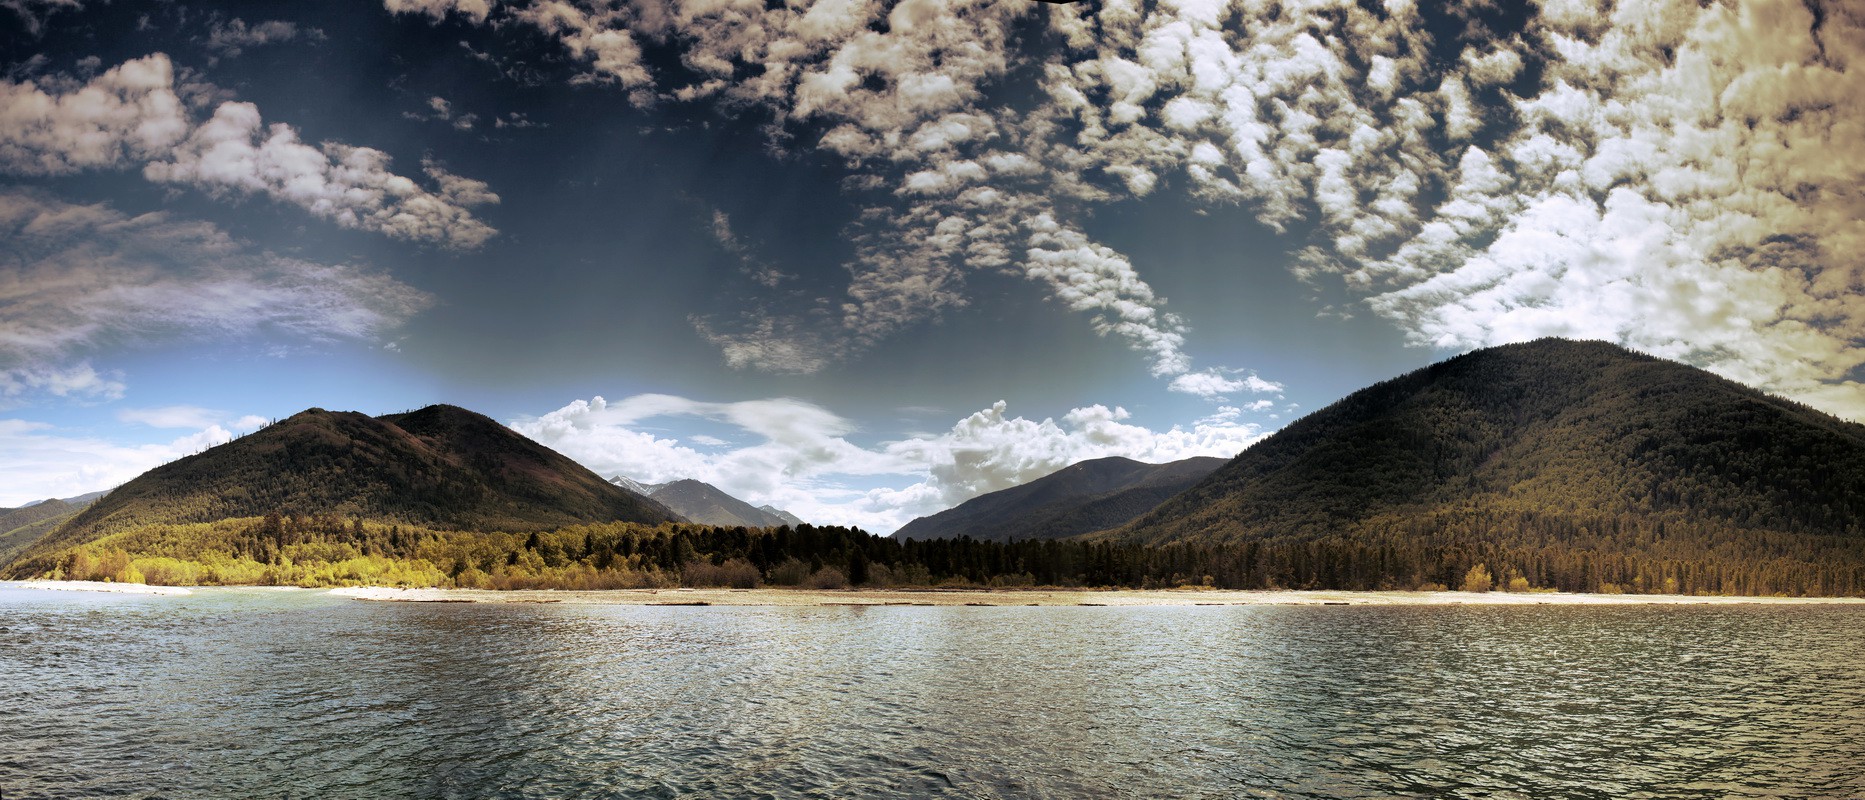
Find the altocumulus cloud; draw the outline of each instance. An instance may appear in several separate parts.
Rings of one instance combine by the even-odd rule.
[[[965,272],[984,268],[1017,273],[1044,285],[1063,306],[1088,314],[1097,335],[1118,337],[1146,356],[1155,376],[1174,377],[1192,370],[1183,348],[1187,327],[1121,253],[1095,242],[1073,221],[1083,196],[1105,200],[1106,193],[1075,185],[1057,190],[1065,171],[1023,153],[1050,132],[1022,125],[1014,113],[984,107],[985,90],[1019,64],[1012,28],[1029,10],[1017,2],[909,0],[890,6],[845,0],[772,8],[761,2],[653,5],[564,2],[515,3],[497,10],[479,2],[385,0],[388,10],[442,19],[453,13],[473,22],[526,25],[556,38],[586,69],[575,81],[616,85],[638,106],[662,102],[708,102],[763,109],[777,125],[822,130],[816,145],[848,161],[868,206],[852,233],[857,253],[846,298],[792,311],[759,309],[737,320],[694,319],[698,332],[721,348],[731,366],[806,373],[853,355],[903,328],[968,304]],[[688,78],[657,77],[643,61],[643,44],[680,47]]]
[[[1225,370],[1194,371],[1183,347],[1189,324],[1170,312],[1128,257],[1088,237],[1080,222],[1097,207],[1174,190],[1213,207],[1239,206],[1291,241],[1291,269],[1340,313],[1362,308],[1388,320],[1412,343],[1450,352],[1550,335],[1602,338],[1693,363],[1848,416],[1865,415],[1865,389],[1852,377],[1865,361],[1865,304],[1860,303],[1865,144],[1865,9],[1846,3],[1543,0],[1506,31],[1485,2],[1422,8],[1404,0],[1371,6],[1346,0],[1297,3],[1118,0],[1058,7],[987,0],[829,1],[770,9],[759,0],[661,5],[555,0],[511,3],[387,0],[390,10],[530,27],[555,37],[584,70],[577,80],[617,85],[633,103],[702,102],[763,110],[775,126],[845,160],[856,174],[849,184],[868,210],[852,232],[858,249],[846,298],[789,315],[760,309],[741,319],[696,322],[735,365],[790,371],[818,369],[915,323],[967,304],[966,273],[997,269],[1024,275],[1146,356],[1154,374],[1195,395],[1237,378]],[[1036,99],[1007,107],[989,92],[1012,79],[1034,81]],[[680,74],[656,74],[641,57],[648,45],[678,52]],[[1038,48],[1014,40],[1020,24],[1051,39]],[[829,329],[796,320],[833,318]]]
[[[703,480],[756,505],[773,504],[817,523],[855,525],[886,534],[919,515],[936,512],[978,495],[1024,483],[1085,459],[1118,455],[1158,463],[1196,456],[1231,457],[1266,434],[1258,425],[1235,422],[1234,416],[1214,416],[1191,427],[1157,431],[1129,423],[1126,410],[1096,405],[1075,409],[1057,419],[1032,420],[1008,415],[1003,401],[963,418],[946,431],[861,447],[847,438],[857,430],[850,420],[796,398],[714,403],[652,393],[610,402],[600,397],[575,402],[540,417],[515,421],[511,427],[606,476],[622,475],[651,484],[685,478]],[[645,421],[687,417],[732,425],[756,443],[734,448],[713,437],[690,436],[688,441],[643,430]],[[850,478],[895,485],[878,488],[850,488]]]
[[[84,82],[60,76],[0,82],[0,172],[25,176],[62,175],[85,170],[139,167],[148,181],[191,186],[216,196],[261,196],[294,206],[342,226],[455,248],[477,248],[497,232],[472,214],[471,208],[499,201],[486,184],[449,173],[437,164],[424,165],[431,189],[390,170],[390,158],[383,151],[333,142],[314,146],[301,141],[293,128],[281,123],[265,124],[255,104],[223,101],[202,119],[184,94],[199,98],[200,92],[181,91],[168,56],[158,53],[120,64]]]
[[[161,212],[130,217],[105,205],[70,204],[30,190],[0,189],[0,236],[9,244],[9,260],[0,267],[0,404],[23,401],[37,394],[104,401],[122,396],[124,385],[115,376],[97,371],[87,360],[91,352],[149,342],[196,338],[235,339],[264,337],[298,345],[347,340],[372,340],[397,327],[431,302],[426,294],[381,274],[357,266],[319,263],[275,255],[235,239],[209,223],[175,219]]]

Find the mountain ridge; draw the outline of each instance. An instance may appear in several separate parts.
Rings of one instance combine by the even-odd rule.
[[[804,521],[789,512],[769,506],[755,507],[707,483],[693,479],[682,479],[660,484],[645,484],[617,474],[608,481],[664,504],[689,522],[724,527],[766,528],[802,525]]]
[[[13,509],[0,509],[0,568],[5,566],[57,527],[76,515],[108,491],[98,491],[63,500],[55,498],[35,502]]]
[[[926,539],[966,536],[988,541],[1065,538],[1121,525],[1178,493],[1225,463],[1225,458],[1195,457],[1164,464],[1150,464],[1118,456],[1081,461],[1026,483],[975,497],[950,509],[910,521],[894,533],[894,537]]]
[[[214,448],[155,468],[110,492],[25,550],[11,569],[30,571],[49,567],[28,562],[58,550],[136,526],[205,522],[268,514],[322,514],[416,524],[455,530],[539,530],[577,523],[615,520],[652,523],[676,520],[669,509],[611,484],[571,460],[482,415],[455,406],[437,405],[410,412],[372,417],[359,413],[313,408]]]

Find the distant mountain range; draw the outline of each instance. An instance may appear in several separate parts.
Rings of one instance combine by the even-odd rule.
[[[888,540],[841,530],[825,535],[770,538],[754,549],[739,531],[657,527],[682,520],[720,528],[772,528],[801,522],[776,508],[756,508],[696,479],[648,486],[618,476],[609,481],[484,416],[447,405],[380,417],[312,409],[203,453],[156,468],[96,499],[50,500],[0,512],[0,564],[11,577],[55,574],[133,577],[143,566],[172,581],[335,583],[363,579],[436,585],[662,585],[677,575],[796,580],[833,564],[855,583],[877,563],[891,574],[1128,585],[1202,582],[1232,587],[1401,588],[1489,581],[1590,591],[1841,594],[1865,591],[1865,428],[1686,366],[1596,342],[1545,340],[1472,352],[1363,389],[1286,427],[1227,461],[1205,457],[1155,466],[1121,458],[1094,459],[910,523]]]
[[[925,539],[954,538],[963,535],[986,541],[1067,538],[1125,524],[1194,484],[1226,463],[1223,458],[1197,457],[1164,464],[1147,464],[1119,456],[1082,461],[1031,482],[976,497],[948,510],[911,521],[893,534],[898,538]]]
[[[0,516],[10,511],[31,508],[38,505],[55,501],[62,502],[69,505],[85,505],[108,493],[108,490],[100,490],[68,498],[51,498],[25,503],[17,509],[0,509]]]
[[[9,563],[20,553],[58,526],[68,520],[107,492],[98,491],[71,498],[36,501],[17,508],[0,510],[0,567]]]
[[[33,572],[50,568],[39,561],[62,549],[134,527],[281,514],[325,514],[466,531],[538,531],[583,522],[624,521],[654,523],[678,519],[668,508],[608,482],[569,459],[484,416],[454,406],[436,405],[412,412],[379,416],[311,409],[233,441],[156,468],[119,487],[25,547],[12,571]]]
[[[803,521],[790,513],[770,506],[754,507],[709,484],[693,479],[680,480],[662,484],[644,484],[624,476],[612,476],[610,482],[661,503],[688,521],[700,524],[724,527],[773,527],[801,525]]]
[[[910,523],[895,536],[914,539],[968,536],[981,540],[1065,537],[1152,552],[1129,556],[1127,571],[1212,576],[1220,585],[1355,588],[1504,584],[1588,591],[1701,591],[1735,593],[1848,593],[1865,584],[1865,427],[1695,369],[1600,342],[1546,339],[1475,351],[1369,387],[1295,422],[1205,475],[1103,514],[1108,498],[1095,490],[1120,479],[1119,463],[1090,462]]]

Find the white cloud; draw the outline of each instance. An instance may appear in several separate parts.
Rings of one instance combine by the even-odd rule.
[[[0,462],[0,507],[14,507],[42,499],[68,497],[117,486],[152,468],[233,439],[234,432],[215,424],[165,443],[127,446],[88,436],[65,434],[50,424],[14,419],[0,419],[0,450],[9,456]]]
[[[773,373],[807,374],[816,372],[840,357],[848,345],[841,340],[824,336],[822,331],[801,318],[763,313],[748,313],[732,330],[716,330],[713,321],[697,316],[688,317],[697,332],[721,351],[727,365],[735,369],[756,369]]]
[[[37,363],[22,360],[6,359],[11,365],[0,368],[0,405],[9,405],[23,396],[46,395],[83,401],[107,401],[121,399],[127,388],[118,375],[111,373],[100,373],[88,361],[66,364]]]
[[[1189,429],[1176,427],[1160,432],[1126,422],[1132,416],[1122,408],[1097,405],[1074,409],[1060,419],[1036,421],[1006,415],[1007,404],[1001,401],[969,416],[940,436],[912,438],[885,446],[888,453],[928,467],[929,479],[906,489],[871,493],[871,500],[894,498],[923,498],[929,490],[937,490],[936,511],[978,495],[1019,485],[1083,460],[1119,455],[1156,464],[1197,456],[1231,457],[1267,434],[1257,425],[1205,419]]]
[[[188,185],[218,196],[261,196],[300,207],[313,215],[349,227],[458,248],[476,248],[497,232],[472,214],[471,207],[497,202],[497,196],[484,189],[466,196],[448,191],[446,178],[429,173],[441,186],[433,191],[389,170],[390,156],[378,150],[330,142],[315,146],[300,141],[296,130],[282,123],[265,124],[253,103],[221,102],[207,120],[197,120],[182,99],[169,58],[159,53],[123,63],[78,86],[64,86],[61,81],[0,82],[0,170],[17,175],[59,175],[90,169],[141,166],[145,177],[154,182]]]
[[[262,417],[251,415],[237,416],[229,412],[186,405],[151,408],[121,408],[116,414],[117,419],[122,422],[160,428],[206,429],[219,426],[240,432],[253,430],[264,425],[267,421]]]
[[[438,96],[431,96],[426,103],[428,111],[418,112],[404,112],[403,117],[418,121],[445,121],[450,127],[460,131],[470,131],[474,129],[479,119],[478,114],[468,113],[456,114],[450,101]],[[503,120],[495,120],[495,127],[506,127]],[[497,202],[497,195],[491,195],[488,202]]]
[[[418,14],[428,16],[432,22],[444,21],[449,14],[457,14],[475,23],[482,23],[486,21],[494,4],[494,0],[384,0],[385,8],[393,13]]]
[[[210,22],[208,36],[202,44],[216,57],[238,57],[247,48],[293,41],[301,38],[319,40],[324,38],[323,31],[315,28],[300,28],[295,22],[272,20],[249,24],[238,18],[223,20],[216,18]]]
[[[0,238],[8,242],[10,260],[0,265],[0,401],[40,395],[107,400],[123,396],[120,377],[96,371],[85,358],[102,348],[190,338],[251,339],[271,337],[298,344],[376,339],[429,304],[428,296],[389,277],[354,266],[315,263],[268,253],[232,238],[211,224],[174,219],[163,213],[128,216],[106,206],[69,204],[31,191],[0,189]]]
[[[1074,409],[1060,418],[1037,421],[1007,415],[1003,401],[964,418],[943,433],[918,435],[865,448],[848,441],[856,425],[814,404],[792,398],[712,404],[668,395],[638,395],[612,404],[600,398],[577,401],[540,417],[515,422],[513,428],[606,476],[619,474],[651,484],[694,477],[756,505],[771,504],[818,523],[856,525],[885,534],[915,517],[940,511],[977,495],[1025,483],[1082,460],[1116,455],[1157,463],[1197,456],[1230,457],[1267,434],[1260,427],[1221,416],[1200,420],[1195,426],[1158,431],[1131,424],[1126,410],[1097,405]],[[706,444],[727,449],[704,453],[642,428],[641,422],[685,417],[731,425],[758,443],[736,447],[712,437]],[[853,483],[891,483],[880,488],[852,489]]]
[[[1208,399],[1227,399],[1227,395],[1245,391],[1256,393],[1281,392],[1285,388],[1280,384],[1264,380],[1253,373],[1244,375],[1234,370],[1213,369],[1182,374],[1174,378],[1168,387],[1171,391],[1194,395]]]
[[[627,7],[614,8],[605,3],[574,3],[557,0],[544,0],[514,11],[515,18],[557,37],[573,56],[590,64],[592,71],[578,78],[587,82],[612,82],[627,88],[643,87],[652,80],[642,60],[642,49],[628,26],[631,16]],[[638,104],[646,104],[649,95],[639,94],[633,96]]]

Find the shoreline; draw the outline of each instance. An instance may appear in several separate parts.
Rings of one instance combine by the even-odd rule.
[[[1007,588],[979,589],[908,588],[826,590],[782,588],[737,589],[691,588],[600,590],[502,590],[363,586],[322,589],[288,586],[231,586],[185,587],[90,581],[0,581],[0,588],[181,597],[221,590],[307,591],[367,602],[768,607],[851,607],[855,606],[1020,607],[1104,606],[1109,607],[1274,606],[1517,606],[1540,605],[1585,606],[1674,605],[1865,605],[1865,597],[1805,597],[1594,594],[1550,592],[1511,593],[1315,590],[1110,589]]]
[[[1481,605],[1486,606],[1546,605],[1865,605],[1865,598],[1823,597],[1763,597],[1549,593],[1284,590],[1130,589],[872,589],[839,590],[782,589],[534,590],[410,589],[388,587],[346,587],[329,590],[330,595],[371,602],[526,604],[549,603],[609,605],[839,607],[858,606],[1094,606],[1125,607],[1284,605],[1413,606]]]
[[[71,591],[166,596],[185,596],[194,594],[193,589],[186,587],[153,585],[136,583],[122,583],[95,581],[38,580],[0,582],[0,588],[14,588],[53,591]]]

